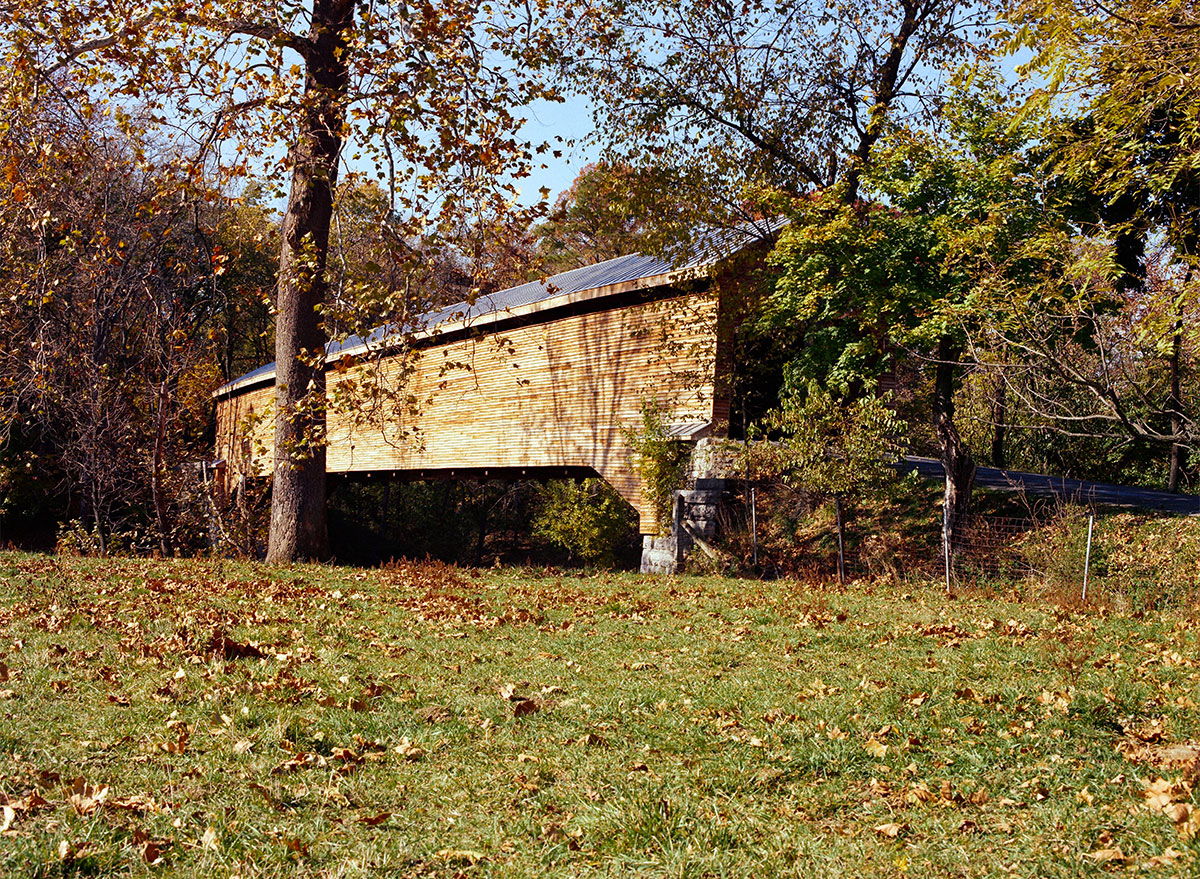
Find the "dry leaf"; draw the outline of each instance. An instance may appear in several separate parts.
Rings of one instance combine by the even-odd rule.
[[[394,752],[400,755],[408,762],[414,762],[418,761],[424,757],[425,751],[420,747],[412,743],[408,737],[404,737],[399,744],[394,747]]]
[[[874,738],[870,738],[864,745],[865,750],[877,759],[882,759],[886,754],[888,749],[887,745],[880,742]]]
[[[903,832],[904,828],[902,825],[893,822],[877,826],[873,829],[879,834],[887,838],[897,838]]]
[[[153,798],[142,794],[135,794],[131,796],[114,798],[110,796],[104,803],[104,808],[143,813],[151,813],[160,811],[161,807],[155,802]]]
[[[513,713],[515,717],[521,717],[536,713],[540,711],[541,707],[540,703],[533,699],[522,699],[513,703]]]
[[[15,820],[16,814],[15,810],[9,805],[3,805],[0,809],[2,812],[2,820],[0,820],[0,833],[7,831],[11,826]]]
[[[588,732],[576,741],[577,745],[588,747],[607,747],[607,741],[600,736],[592,732]]]
[[[443,849],[436,853],[437,857],[450,862],[466,863],[473,866],[486,858],[483,853],[471,850]]]
[[[279,838],[286,848],[300,855],[306,855],[308,850],[307,844],[296,838],[283,835]]]
[[[89,784],[81,777],[74,780],[67,796],[67,800],[78,815],[88,815],[93,813],[101,807],[109,795],[109,788],[105,786],[96,787]]]
[[[390,818],[392,813],[388,812],[384,812],[372,817],[362,816],[359,817],[359,823],[372,827],[377,826]]]
[[[446,706],[438,705],[429,705],[417,710],[415,716],[427,723],[433,724],[446,722],[450,720],[452,716],[451,712]]]
[[[281,812],[284,811],[282,805],[266,787],[260,783],[254,782],[250,782],[248,786],[260,794],[271,809]]]
[[[1182,852],[1169,847],[1160,855],[1155,856],[1140,864],[1140,869],[1151,869],[1163,866],[1171,866],[1182,857]]]
[[[1128,858],[1119,847],[1101,849],[1085,856],[1098,863],[1104,863],[1123,864],[1128,862]]]
[[[159,843],[152,839],[148,839],[141,843],[139,850],[142,857],[145,862],[150,865],[156,865],[162,862],[162,851]]]
[[[201,847],[206,850],[217,850],[219,838],[217,832],[213,827],[208,826],[202,835],[201,840]]]

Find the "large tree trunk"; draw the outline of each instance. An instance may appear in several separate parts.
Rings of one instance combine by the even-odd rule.
[[[942,336],[938,345],[933,410],[933,424],[945,473],[944,505],[948,515],[948,541],[954,545],[958,529],[969,509],[976,464],[969,450],[963,442],[954,423],[954,396],[956,375],[960,367],[958,347],[950,337]]]
[[[354,0],[314,0],[311,32],[306,47],[307,76],[298,134],[289,156],[293,177],[284,223],[278,278],[276,331],[275,460],[267,560],[277,562],[327,557],[325,424],[326,416],[324,361],[327,338],[319,310],[326,294],[325,271],[335,186],[344,126],[348,78],[346,37],[353,22]]]

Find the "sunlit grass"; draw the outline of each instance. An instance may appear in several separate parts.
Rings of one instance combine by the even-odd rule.
[[[948,601],[936,585],[825,590],[795,583],[601,574],[579,579],[541,571],[464,572],[432,565],[377,571],[201,562],[108,561],[4,555],[0,617],[0,754],[6,830],[0,840],[0,874],[20,876],[1074,876],[1144,868],[1168,875],[1197,871],[1195,772],[1183,745],[1200,740],[1197,628],[1186,612],[1133,618],[969,595]]]

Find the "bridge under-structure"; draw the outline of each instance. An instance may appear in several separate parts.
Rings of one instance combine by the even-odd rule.
[[[670,524],[658,522],[629,443],[629,430],[639,428],[646,405],[657,408],[670,434],[683,443],[727,435],[733,338],[741,306],[751,293],[754,245],[718,256],[702,256],[679,268],[647,255],[631,255],[514,287],[426,315],[414,330],[402,333],[385,329],[329,347],[327,358],[327,471],[352,477],[521,479],[600,475],[636,509],[647,549],[643,567],[672,569],[673,561],[647,562],[652,552],[677,557],[675,539],[654,540]],[[217,454],[233,478],[269,475],[273,468],[274,364],[266,364],[217,390]]]

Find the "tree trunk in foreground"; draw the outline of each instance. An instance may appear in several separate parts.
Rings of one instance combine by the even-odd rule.
[[[319,309],[326,295],[325,272],[335,186],[343,134],[348,77],[346,36],[353,22],[354,0],[314,0],[311,31],[306,43],[307,78],[297,137],[289,155],[293,176],[284,222],[278,279],[276,349],[274,471],[267,561],[278,562],[326,558],[329,552],[326,516],[326,408],[324,362],[327,337]]]
[[[952,547],[961,523],[969,509],[976,464],[969,450],[963,442],[954,423],[954,388],[956,372],[960,367],[958,348],[950,337],[943,336],[938,344],[933,409],[933,422],[945,475],[944,505],[948,513],[948,539]]]

